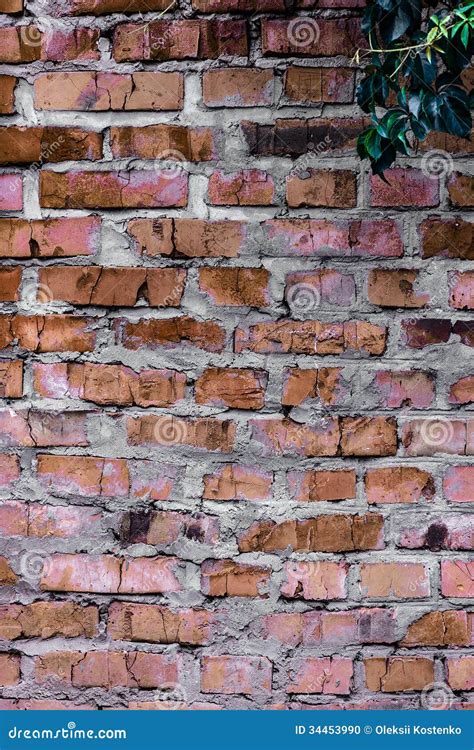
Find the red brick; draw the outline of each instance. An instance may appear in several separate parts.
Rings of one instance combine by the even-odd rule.
[[[92,217],[69,218],[38,220],[28,221],[20,218],[0,219],[0,257],[26,258],[31,257],[45,258],[50,257],[66,257],[78,255],[91,255],[96,253],[100,242],[100,218]]]
[[[376,207],[431,207],[439,205],[439,187],[438,180],[425,175],[421,170],[393,168],[385,171],[386,183],[378,176],[372,176],[370,180],[371,206]]]
[[[249,13],[260,12],[279,12],[285,10],[284,0],[193,0],[192,4],[193,8],[201,12],[206,13],[218,12],[222,13],[229,12]]]
[[[420,691],[434,682],[434,663],[430,658],[414,657],[392,657],[386,658],[369,658],[364,660],[366,685],[369,690],[387,692]]]
[[[338,418],[324,418],[313,424],[295,422],[287,418],[266,418],[258,420],[251,420],[250,424],[252,429],[251,437],[260,447],[261,452],[265,455],[299,455],[308,457],[321,456],[333,456],[337,455],[340,437]]]
[[[122,459],[110,459],[91,456],[62,456],[39,454],[37,471],[39,480],[49,490],[56,494],[65,495],[76,495],[91,497],[99,496],[108,497],[125,497],[129,495],[136,497],[148,497],[152,500],[167,500],[173,487],[176,474],[176,469],[150,461],[139,461],[133,462]]]
[[[314,56],[318,57],[340,55],[353,56],[357,48],[362,45],[363,38],[360,31],[359,20],[354,18],[328,19],[309,17],[296,17],[290,20],[270,19],[262,18],[262,50],[264,55],[289,55]]]
[[[454,503],[474,502],[474,467],[470,466],[452,466],[447,469],[443,479],[443,493],[447,500]]]
[[[345,323],[325,323],[314,320],[300,321],[284,320],[280,322],[264,322],[236,328],[234,348],[237,353],[248,350],[258,353],[330,354],[340,354],[351,349],[367,355],[379,355],[384,352],[386,340],[386,331],[384,327],[361,321],[349,321]]]
[[[203,477],[204,485],[203,498],[207,500],[227,501],[240,500],[246,500],[253,501],[266,500],[270,498],[273,479],[272,473],[255,468],[244,466],[240,464],[228,464],[221,466],[212,474],[208,474]]]
[[[411,348],[421,349],[428,346],[446,343],[449,341],[451,334],[451,321],[448,319],[435,319],[431,318],[417,319],[402,320],[402,343]]]
[[[129,172],[122,171],[114,172],[84,172],[72,171],[65,173],[42,171],[40,175],[40,205],[44,208],[98,208],[111,209],[186,206],[188,197],[188,179],[185,173],[176,174],[168,170],[159,171],[151,170],[133,170]]]
[[[116,158],[135,157],[143,159],[162,159],[170,162],[169,166],[177,172],[183,161],[208,161],[217,158],[216,142],[217,132],[208,127],[190,128],[185,126],[160,124],[140,128],[132,127],[112,127],[110,132],[112,155]]]
[[[228,453],[232,451],[235,437],[235,424],[229,420],[225,421],[210,418],[186,419],[170,416],[154,416],[150,415],[142,417],[128,417],[127,426],[128,444],[133,445],[159,445],[165,448],[186,445],[207,450]]]
[[[301,664],[297,662],[293,665],[288,675],[289,681],[287,689],[288,693],[324,694],[348,695],[351,691],[353,672],[353,665],[351,659],[336,657],[317,658],[311,657],[306,659]]]
[[[272,680],[272,663],[266,657],[246,656],[203,656],[201,660],[201,692],[206,693],[214,693],[228,695],[236,694],[251,695],[258,695],[271,692]]]
[[[5,164],[52,163],[74,160],[96,160],[102,158],[102,134],[75,128],[41,127],[32,128],[11,126],[0,128],[0,163]]]
[[[272,69],[262,68],[249,69],[243,68],[221,68],[205,71],[203,75],[203,100],[207,107],[245,107],[264,106],[271,107],[274,99],[274,77]]]
[[[30,25],[26,26],[5,26],[0,29],[0,62],[16,64],[23,63],[29,63],[40,59],[42,50],[42,34],[37,27]]]
[[[78,687],[99,687],[110,688],[118,686],[152,688],[177,682],[177,659],[171,655],[135,652],[91,651],[86,653],[56,651],[35,657],[35,671],[36,681],[40,684],[52,679]]]
[[[432,500],[435,494],[434,480],[429,472],[410,466],[398,466],[367,470],[365,477],[365,488],[368,504],[374,504],[415,503],[421,500]]]
[[[443,219],[436,217],[430,217],[422,222],[420,226],[421,248],[422,258],[440,257],[455,258],[470,260],[474,259],[473,224],[459,217],[451,219]]]
[[[94,61],[100,59],[100,53],[98,48],[98,44],[100,39],[100,29],[96,28],[82,26],[78,26],[73,29],[53,28],[43,34],[41,49],[41,59],[54,62],[73,61]]]
[[[418,271],[406,269],[402,270],[384,269],[369,270],[368,279],[368,299],[370,303],[384,307],[395,308],[399,307],[406,308],[420,308],[425,306],[429,301],[429,295],[425,293],[417,293],[416,288],[418,281]]]
[[[23,394],[23,363],[19,360],[2,360],[0,363],[0,398],[20,398]]]
[[[248,52],[247,30],[245,21],[224,19],[208,20],[201,20],[149,21],[145,24],[130,23],[118,25],[115,30],[113,45],[113,56],[117,62],[148,60],[158,61],[196,59],[196,60],[215,59],[224,56],[246,56]]]
[[[343,469],[341,470],[308,470],[304,472],[290,471],[287,476],[288,486],[292,498],[298,502],[337,501],[356,498],[356,475],[354,469]]]
[[[213,321],[199,321],[187,316],[162,320],[150,320],[144,319],[134,323],[118,320],[115,328],[116,332],[117,342],[121,340],[126,349],[135,350],[144,347],[151,349],[159,347],[174,347],[187,344],[208,351],[220,352],[224,348],[225,338],[225,331],[221,326]]]
[[[166,607],[154,605],[123,602],[115,601],[109,607],[108,625],[107,632],[113,640],[171,644],[176,643],[187,645],[203,645],[209,640],[212,630],[214,618],[213,614],[203,609],[183,609],[175,611]]]
[[[350,551],[356,549],[383,549],[383,518],[376,514],[371,513],[364,516],[350,515],[323,515],[312,519],[300,521],[289,520],[281,523],[270,521],[256,522],[239,536],[238,540],[240,552],[249,552],[256,551],[271,552],[291,547],[294,551],[333,552]]]
[[[20,12],[23,10],[23,0],[1,0],[0,7],[0,12],[5,13],[12,14]]]
[[[183,108],[183,98],[184,94],[183,77],[182,73],[150,72],[137,72],[129,74],[104,73],[91,71],[69,72],[48,73],[38,76],[34,82],[35,108],[39,110],[114,111],[146,111],[179,110]]]
[[[467,613],[452,610],[430,612],[415,620],[410,624],[401,645],[406,647],[429,646],[470,646],[470,635],[468,629],[468,622]]]
[[[354,71],[349,68],[319,68],[291,66],[286,71],[284,82],[284,92],[289,101],[302,104],[309,103],[352,103],[354,96]]]
[[[310,168],[301,176],[293,174],[286,178],[286,198],[289,206],[295,208],[307,206],[313,207],[352,208],[357,205],[357,185],[355,173],[348,170],[327,171],[323,170],[317,170]]]
[[[269,568],[259,566],[237,563],[232,560],[205,560],[201,567],[201,589],[204,595],[215,597],[258,597],[267,595],[271,572]]]
[[[15,76],[1,75],[0,78],[0,115],[13,114],[15,111],[14,91],[18,80]]]
[[[247,369],[229,368],[207,368],[195,383],[195,398],[197,403],[215,406],[226,406],[238,409],[250,409],[257,410],[263,408],[265,401],[265,393],[268,377],[266,372]]]
[[[302,369],[298,368],[289,368],[284,373],[283,389],[281,402],[283,406],[298,406],[304,403],[308,399],[321,401],[324,405],[336,405],[342,402],[347,394],[341,368]]]
[[[34,389],[40,395],[51,398],[79,398],[96,403],[106,405],[168,406],[184,398],[186,386],[186,376],[182,373],[170,370],[142,370],[137,373],[130,368],[118,365],[102,365],[90,363],[81,364],[69,363],[59,363],[55,364],[34,364]]]
[[[343,417],[341,427],[341,446],[342,454],[346,456],[378,456],[395,455],[397,451],[397,427],[395,419],[382,417]]]
[[[0,270],[0,302],[17,302],[20,294],[19,289],[21,281],[22,271],[20,267],[2,267]]]
[[[219,536],[219,522],[215,517],[206,515],[201,513],[189,514],[173,511],[135,512],[131,512],[123,515],[120,531],[121,542],[125,544],[145,544],[164,547],[183,538],[210,545],[218,544]]]
[[[236,257],[244,244],[246,227],[244,223],[239,221],[205,221],[198,219],[135,219],[128,223],[128,230],[134,240],[136,250],[145,255],[155,256],[160,255],[188,258],[197,257]]]
[[[273,178],[263,171],[254,169],[228,173],[223,170],[214,171],[209,179],[208,188],[208,200],[211,205],[223,206],[227,205],[236,206],[269,206],[273,204],[275,199],[275,187]]]
[[[165,11],[169,6],[168,0],[66,0],[62,5],[60,11],[62,15],[100,15],[112,13],[137,13],[155,11]]]
[[[96,266],[67,267],[63,266],[49,266],[39,271],[40,290],[43,286],[48,289],[52,300],[61,300],[77,305],[94,305],[118,307],[135,306],[138,300],[144,298],[150,307],[178,307],[183,293],[186,277],[186,270],[167,268],[154,269],[150,268],[108,268]]]
[[[447,186],[451,205],[455,207],[468,208],[474,207],[474,181],[472,175],[456,172],[448,179]]]
[[[270,304],[270,295],[269,286],[270,276],[269,271],[263,268],[200,268],[199,273],[199,287],[201,291],[207,293],[215,305],[264,307]]]
[[[14,316],[0,316],[0,349],[11,346],[15,340],[22,349],[37,352],[53,352],[73,351],[80,352],[93,351],[96,335],[90,328],[92,320],[87,318],[83,318],[66,315],[52,315],[31,317],[18,315]]]
[[[0,584],[3,586],[11,586],[15,584],[17,580],[17,576],[12,570],[8,561],[4,556],[0,556]]]
[[[330,154],[334,152],[346,152],[355,150],[358,135],[368,122],[364,120],[353,120],[341,118],[325,119],[277,119],[274,124],[264,124],[248,121],[242,121],[241,126],[243,135],[251,155],[258,156],[291,156],[295,157],[305,154]]]
[[[43,602],[39,601],[28,605],[13,604],[0,606],[0,636],[8,641],[20,638],[36,638],[47,639],[53,637],[83,637],[92,638],[98,634],[99,615],[97,606],[81,606],[71,602]]]
[[[380,563],[365,563],[360,565],[360,575],[362,596],[365,597],[386,600],[387,598],[404,599],[427,598],[430,594],[429,572],[422,563],[382,562]]]

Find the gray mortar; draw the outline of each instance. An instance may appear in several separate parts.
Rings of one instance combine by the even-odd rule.
[[[240,555],[240,561],[268,566],[275,572],[265,599],[207,599],[200,592],[199,565],[204,559],[232,557],[238,552],[234,535],[259,519],[309,518],[325,513],[368,511],[359,482],[366,468],[396,465],[414,465],[433,472],[437,489],[433,501],[416,507],[423,518],[465,514],[465,507],[446,503],[441,494],[441,472],[448,463],[467,464],[470,458],[434,456],[420,459],[400,456],[360,461],[353,458],[262,457],[249,442],[248,412],[199,406],[192,402],[192,382],[207,365],[263,368],[270,373],[266,407],[253,417],[277,415],[285,367],[341,367],[353,393],[344,405],[330,408],[331,414],[365,414],[377,406],[377,414],[396,415],[399,420],[434,414],[468,415],[473,408],[451,408],[439,394],[435,410],[380,410],[369,385],[376,370],[421,368],[438,374],[438,393],[470,370],[471,354],[454,336],[449,344],[417,350],[398,348],[400,321],[414,317],[450,317],[453,312],[446,308],[448,271],[474,269],[474,262],[436,259],[436,275],[429,262],[421,260],[416,225],[428,215],[451,217],[447,192],[443,189],[439,208],[414,212],[370,209],[368,199],[368,172],[362,168],[358,188],[358,208],[349,210],[321,209],[286,210],[283,202],[285,177],[295,168],[360,168],[355,154],[325,153],[297,158],[247,156],[238,125],[244,119],[270,124],[275,118],[358,116],[356,105],[287,106],[280,79],[276,82],[276,108],[206,109],[201,101],[200,78],[203,71],[227,64],[247,66],[246,58],[223,58],[219,61],[115,64],[110,55],[110,40],[101,40],[101,60],[61,63],[61,70],[95,70],[128,73],[143,69],[186,72],[184,111],[177,113],[116,112],[35,112],[31,85],[37,73],[57,70],[57,63],[2,66],[1,72],[22,78],[15,91],[18,114],[0,118],[0,125],[72,125],[98,131],[114,125],[143,126],[162,122],[223,128],[229,144],[217,162],[183,165],[191,173],[189,203],[187,209],[103,211],[102,249],[96,256],[60,259],[63,265],[149,266],[190,268],[181,308],[184,314],[219,321],[228,333],[227,351],[214,355],[184,345],[175,349],[131,351],[114,344],[111,326],[114,318],[168,318],[178,314],[175,310],[82,308],[87,315],[96,316],[104,323],[99,345],[92,354],[38,354],[34,361],[121,362],[137,371],[148,366],[183,370],[188,376],[188,399],[170,409],[146,409],[147,413],[226,417],[239,423],[234,454],[213,454],[185,447],[169,449],[132,447],[125,442],[124,416],[145,413],[140,408],[118,409],[91,406],[88,420],[89,448],[47,449],[50,454],[81,455],[150,459],[182,468],[170,501],[153,503],[156,509],[206,513],[218,517],[221,527],[219,547],[182,539],[168,546],[165,553],[183,558],[179,575],[185,591],[168,595],[134,595],[132,601],[204,607],[220,613],[224,625],[210,647],[180,647],[182,658],[179,681],[187,702],[205,701],[229,708],[252,709],[289,701],[285,688],[287,668],[306,657],[334,654],[334,647],[290,648],[262,638],[257,621],[260,615],[283,611],[340,610],[363,606],[384,606],[388,601],[364,600],[359,591],[357,564],[350,569],[347,600],[326,602],[279,599],[284,560],[337,560],[334,554],[250,553]],[[287,246],[270,245],[258,227],[252,229],[247,246],[237,259],[196,259],[184,261],[139,257],[123,230],[128,219],[138,217],[183,217],[258,221],[290,214],[294,217],[338,219],[395,218],[403,230],[406,255],[402,258],[285,257]],[[314,317],[327,321],[359,318],[380,324],[392,323],[386,355],[378,360],[351,355],[327,356],[233,354],[229,344],[232,331],[238,325],[273,319],[288,313],[284,299],[284,277],[287,272],[329,267],[355,275],[357,300],[348,310],[322,305]],[[80,690],[53,683],[36,686],[33,674],[33,656],[57,650],[132,650],[174,654],[178,646],[113,641],[105,634],[109,601],[130,599],[124,595],[51,594],[23,581],[16,590],[5,588],[0,593],[0,603],[48,600],[98,604],[101,611],[101,634],[92,640],[62,638],[17,640],[11,648],[22,655],[22,680],[19,686],[3,689],[4,698],[65,698],[102,707],[125,707],[129,700],[161,698],[160,691],[121,688]],[[124,550],[115,538],[123,510],[149,507],[150,503],[132,498],[87,498],[47,492],[35,477],[35,450],[22,450],[22,479],[15,485],[13,499],[56,504],[92,505],[104,510],[103,533],[78,539],[0,539],[0,554],[9,558],[18,573],[22,551],[115,553],[138,557],[160,554],[164,549],[148,545],[133,545]],[[438,558],[426,551],[396,548],[399,524],[412,521],[412,507],[397,508],[396,524],[391,505],[369,508],[385,516],[386,548],[379,552],[345,553],[347,562],[382,561],[426,562],[430,569],[432,597],[411,602],[389,602],[396,608],[398,640],[403,637],[409,624],[432,609],[473,606],[468,600],[438,598]],[[199,656],[209,654],[265,655],[274,663],[273,697],[206,695],[199,692]],[[218,266],[264,266],[273,272],[272,303],[266,310],[216,307],[196,286],[197,267]],[[261,168],[276,178],[278,206],[270,208],[212,207],[206,204],[206,178],[214,168]],[[266,503],[202,501],[202,477],[230,460],[275,471],[274,497]],[[430,293],[435,303],[424,311],[380,310],[364,301],[367,271],[376,267],[423,269],[419,288]],[[287,495],[285,471],[294,468],[356,468],[359,480],[356,500],[298,504]],[[339,646],[336,653],[355,658],[355,696],[293,696],[292,706],[373,699],[364,686],[361,660],[367,656],[417,653],[436,658],[436,679],[443,680],[443,659],[460,652],[447,648],[396,649],[396,644]],[[44,4],[29,1],[26,7],[41,28],[84,26],[110,30],[117,21],[141,21],[141,14],[118,14],[105,18],[43,18]],[[26,364],[24,401],[2,400],[3,407],[24,405],[58,412],[90,408],[79,401],[41,399],[32,392],[32,362]],[[337,66],[349,64],[344,58],[262,59],[254,34],[250,63],[281,73],[287,64]],[[87,215],[84,211],[40,210],[37,195],[37,174],[24,179],[26,218]],[[46,167],[62,173],[71,169],[157,168],[156,161],[122,160],[87,163],[66,162]],[[328,411],[315,401],[290,413],[298,421],[317,421]],[[25,270],[23,286],[36,278],[36,268],[57,264],[58,259],[20,261]],[[59,304],[26,308],[20,301],[19,312],[70,312],[73,307]],[[469,173],[470,159],[454,156],[454,170]],[[419,695],[410,693],[402,698],[413,708],[419,708]],[[180,1],[183,17],[195,17],[188,0]],[[401,166],[420,166],[420,158],[398,160]],[[345,12],[318,11],[318,17],[345,16]],[[442,559],[456,559],[461,553],[447,550]],[[12,18],[1,17],[0,25],[12,25]],[[2,305],[2,313],[16,310],[14,306]],[[5,259],[1,265],[17,265],[17,260]],[[459,311],[457,319],[469,319],[469,314]],[[146,14],[149,21],[160,14]],[[254,27],[258,13],[249,20]],[[469,212],[456,211],[468,219]]]

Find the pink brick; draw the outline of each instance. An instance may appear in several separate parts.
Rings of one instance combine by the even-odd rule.
[[[383,182],[379,176],[370,177],[371,205],[375,207],[430,207],[437,206],[439,202],[439,189],[438,180],[426,176],[421,170],[394,168],[386,171],[385,176],[389,184]]]
[[[445,560],[441,561],[441,589],[443,596],[455,598],[474,598],[474,562],[469,562],[459,559],[457,560]]]
[[[470,655],[465,655],[465,656],[449,658],[446,661],[448,680],[449,686],[455,690],[461,690],[466,691],[474,689],[474,656]]]
[[[443,479],[443,491],[444,495],[449,502],[457,503],[474,502],[474,466],[452,466],[447,469]]]
[[[19,462],[17,457],[13,455],[1,454],[0,457],[0,489],[8,488],[11,484],[13,482],[19,478],[20,473]]]
[[[289,675],[289,683],[287,689],[289,693],[326,694],[345,695],[350,693],[353,673],[353,667],[352,660],[338,657],[324,658],[318,658],[308,657],[299,666],[295,663]]]
[[[456,272],[449,274],[449,280],[450,292],[449,303],[451,307],[461,310],[470,310],[474,309],[474,272],[467,271],[462,273]]]
[[[23,204],[23,187],[22,176],[19,174],[0,174],[0,210],[5,211],[21,211]]]
[[[261,657],[239,656],[204,656],[201,660],[201,692],[206,693],[215,693],[227,695],[237,694],[252,695],[258,695],[271,692],[272,682],[272,664],[267,658]]]
[[[282,595],[289,598],[301,598],[308,600],[345,599],[347,595],[346,588],[346,581],[348,568],[346,564],[326,561],[322,562],[296,562],[290,561],[285,564],[285,580],[281,587]]]

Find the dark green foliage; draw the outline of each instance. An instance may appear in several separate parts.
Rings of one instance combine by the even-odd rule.
[[[416,151],[419,141],[424,140],[431,131],[438,131],[469,139],[472,125],[470,109],[474,94],[463,88],[461,74],[470,63],[474,50],[474,0],[467,3],[444,3],[441,10],[435,14],[423,0],[370,0],[363,21],[363,30],[369,41],[369,50],[357,52],[356,59],[371,55],[371,63],[365,70],[366,75],[357,89],[357,100],[363,111],[371,115],[372,123],[358,138],[357,151],[362,159],[369,158],[373,173],[381,175],[395,160],[397,153],[408,155]]]

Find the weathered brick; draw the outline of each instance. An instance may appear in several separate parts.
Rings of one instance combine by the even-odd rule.
[[[470,636],[468,628],[468,617],[466,612],[451,610],[430,612],[415,620],[410,624],[402,643],[404,647],[433,646],[470,646]]]
[[[381,599],[393,598],[401,599],[427,598],[430,594],[430,588],[429,573],[426,567],[421,563],[406,563],[400,562],[384,563],[365,563],[360,566],[360,574],[362,595],[370,598]]]
[[[365,476],[365,487],[367,498],[369,504],[415,503],[421,500],[430,500],[434,497],[435,491],[433,477],[429,472],[410,466],[395,466],[368,470]]]
[[[440,257],[455,258],[470,260],[474,259],[473,224],[459,217],[451,219],[443,219],[436,217],[431,217],[421,222],[420,228],[422,258]]]
[[[418,273],[414,270],[406,269],[402,270],[382,269],[378,269],[369,271],[368,280],[368,299],[372,304],[384,307],[395,308],[399,307],[406,308],[417,308],[424,307],[429,301],[429,295],[425,293],[417,293],[415,288],[418,281]]]
[[[19,298],[19,289],[21,281],[22,271],[20,267],[2,267],[0,270],[0,302],[16,302]]]
[[[183,609],[175,611],[166,607],[155,605],[132,603],[115,601],[110,605],[107,632],[113,640],[132,641],[169,644],[176,643],[187,645],[204,645],[209,639],[212,631],[214,615],[203,609]]]
[[[75,209],[92,208],[110,209],[185,206],[188,198],[188,184],[187,175],[170,173],[170,170],[157,171],[151,170],[138,170],[129,172],[122,171],[114,172],[85,172],[71,171],[63,174],[51,171],[42,171],[40,175],[40,205],[44,208],[71,208]]]
[[[284,91],[289,101],[296,103],[349,103],[353,101],[354,95],[354,71],[349,68],[319,68],[291,66],[286,71],[284,83]]]
[[[4,653],[0,653],[0,685],[3,687],[7,687],[17,685],[20,681],[20,655]]]
[[[23,207],[23,186],[22,175],[18,174],[0,174],[0,210],[5,211],[20,211]]]
[[[220,656],[203,656],[201,660],[201,692],[206,693],[212,693],[229,695],[236,694],[250,695],[270,693],[272,684],[272,664],[270,660],[264,657],[224,655]]]
[[[304,369],[300,368],[289,368],[284,374],[283,390],[281,402],[283,406],[298,406],[302,404],[308,399],[320,400],[324,405],[337,405],[343,400],[347,392],[344,382],[341,368]]]
[[[34,94],[35,108],[39,110],[115,111],[148,111],[179,110],[183,108],[184,87],[182,73],[150,72],[137,72],[130,74],[103,73],[92,71],[83,72],[47,73],[36,77],[34,84]]]
[[[13,114],[15,111],[15,106],[14,93],[17,82],[18,79],[14,76],[4,75],[0,75],[0,115]]]
[[[460,657],[447,658],[446,662],[448,679],[448,684],[455,690],[474,690],[474,657],[471,655],[464,655]]]
[[[449,179],[447,185],[450,201],[454,207],[469,208],[474,206],[474,181],[471,175],[455,172]]]
[[[240,464],[227,464],[220,467],[212,474],[208,474],[203,477],[204,485],[203,498],[207,500],[227,501],[244,500],[256,501],[269,499],[273,481],[272,473],[255,468],[244,466]]]
[[[470,466],[452,466],[447,469],[443,479],[443,491],[444,495],[448,501],[456,503],[470,502],[474,502],[474,467]]]
[[[443,596],[450,598],[474,598],[474,562],[459,560],[441,560],[441,591]]]
[[[226,406],[239,409],[261,409],[265,403],[265,392],[268,376],[266,372],[246,369],[228,368],[207,368],[195,383],[195,398],[197,403],[215,406]]]
[[[287,689],[288,693],[327,694],[346,695],[350,693],[353,673],[353,665],[351,659],[337,657],[317,658],[311,657],[304,660],[302,664],[293,666],[289,675],[289,683]]]
[[[13,640],[21,638],[37,638],[46,639],[59,636],[68,638],[81,637],[92,638],[98,634],[99,615],[97,606],[83,606],[77,605],[72,602],[45,602],[40,601],[25,605],[13,604],[0,606],[0,637],[7,640]]]
[[[45,258],[50,257],[66,257],[78,255],[91,255],[97,252],[100,241],[100,220],[97,216],[85,217],[38,220],[29,221],[15,218],[7,219],[0,219],[0,257],[26,258],[31,257]]]
[[[11,126],[0,128],[0,163],[7,164],[51,163],[73,160],[96,160],[102,158],[102,135],[96,132],[86,131],[78,128],[42,127],[34,128]]]
[[[438,180],[426,175],[421,171],[414,169],[391,168],[385,172],[386,182],[382,181],[379,176],[372,176],[370,180],[371,200],[371,206],[376,207],[433,207],[439,205],[439,187]]]
[[[309,169],[301,176],[295,174],[288,176],[286,182],[286,194],[287,202],[290,207],[297,208],[304,206],[316,207],[323,206],[334,208],[352,208],[356,206],[357,200],[357,186],[355,173],[348,170],[327,171],[321,170]]]
[[[228,173],[221,170],[213,172],[209,179],[208,188],[208,199],[210,204],[221,206],[229,205],[236,206],[268,206],[273,204],[275,197],[275,187],[273,178],[263,171],[254,169]]]
[[[215,305],[264,307],[270,304],[269,282],[270,278],[269,272],[263,268],[200,268],[199,273],[199,288],[207,294]]]
[[[128,230],[134,240],[136,249],[143,254],[152,256],[161,255],[186,258],[199,257],[237,257],[245,239],[245,226],[243,222],[235,221],[205,221],[197,219],[134,219],[128,225]]]
[[[377,372],[369,387],[372,392],[375,390],[379,397],[379,405],[388,408],[399,408],[405,406],[424,409],[432,405],[435,395],[435,386],[433,376],[429,373],[418,370],[410,371],[391,371],[383,370]]]
[[[22,349],[40,353],[45,352],[58,352],[71,351],[84,352],[93,350],[96,338],[96,333],[90,329],[93,321],[89,318],[83,318],[67,315],[25,316],[17,315],[11,316],[0,316],[0,349],[10,346],[16,341]]]
[[[181,445],[186,445],[211,451],[230,453],[233,448],[235,436],[235,424],[230,420],[219,420],[210,418],[186,419],[169,416],[150,416],[140,417],[129,417],[127,421],[127,433],[129,445],[159,445],[165,448]]]
[[[136,305],[139,299],[144,298],[151,307],[178,307],[183,293],[186,277],[186,270],[167,268],[154,269],[150,268],[113,268],[94,266],[71,267],[63,266],[49,266],[38,271],[40,288],[48,288],[52,300],[61,300],[76,305],[91,305],[124,307]]]
[[[272,106],[274,97],[274,75],[271,69],[220,68],[213,70],[205,71],[203,75],[203,100],[207,107],[239,107]]]
[[[356,497],[356,475],[353,469],[342,469],[340,470],[308,470],[304,472],[290,471],[287,478],[289,491],[292,497],[298,502],[333,501],[352,499]]]
[[[113,42],[113,56],[117,62],[145,60],[158,60],[156,61],[193,59],[202,60],[230,56],[246,56],[248,52],[247,30],[245,21],[221,19],[211,20],[189,20],[167,21],[163,20],[151,21],[141,25],[136,23],[121,24],[116,27]]]
[[[416,657],[390,657],[386,659],[378,657],[364,659],[366,685],[369,690],[387,692],[420,691],[434,682],[434,663],[430,658]]]
[[[117,342],[121,340],[125,348],[134,350],[144,347],[153,349],[157,347],[174,347],[185,344],[208,351],[222,351],[225,341],[225,331],[221,326],[213,321],[199,321],[187,316],[162,320],[148,320],[144,319],[136,323],[118,321],[116,327]]]
[[[451,385],[449,392],[449,403],[454,404],[468,404],[474,401],[474,375],[468,375],[468,376],[461,378]]]
[[[248,121],[242,121],[241,125],[243,135],[251,155],[258,156],[291,156],[296,157],[304,154],[311,153],[319,155],[327,153],[343,151],[351,151],[355,149],[357,137],[366,121],[340,118],[328,119],[277,119],[274,124],[264,124]]]
[[[454,309],[465,310],[470,310],[474,309],[474,272],[453,272],[449,274],[449,282],[450,290],[449,303]]]
[[[271,572],[269,568],[241,563],[237,563],[232,560],[205,560],[201,567],[201,590],[205,595],[213,597],[255,597],[264,596],[267,592]]]
[[[340,600],[347,598],[347,590],[346,586],[348,567],[345,563],[339,563],[328,561],[320,562],[290,561],[285,564],[285,578],[280,590],[283,596],[290,599],[299,598],[306,600]]]
[[[262,50],[264,55],[274,55],[329,56],[340,55],[353,56],[356,50],[363,43],[358,18],[330,19],[309,17],[296,17],[290,20],[270,19],[263,18],[262,23]]]

